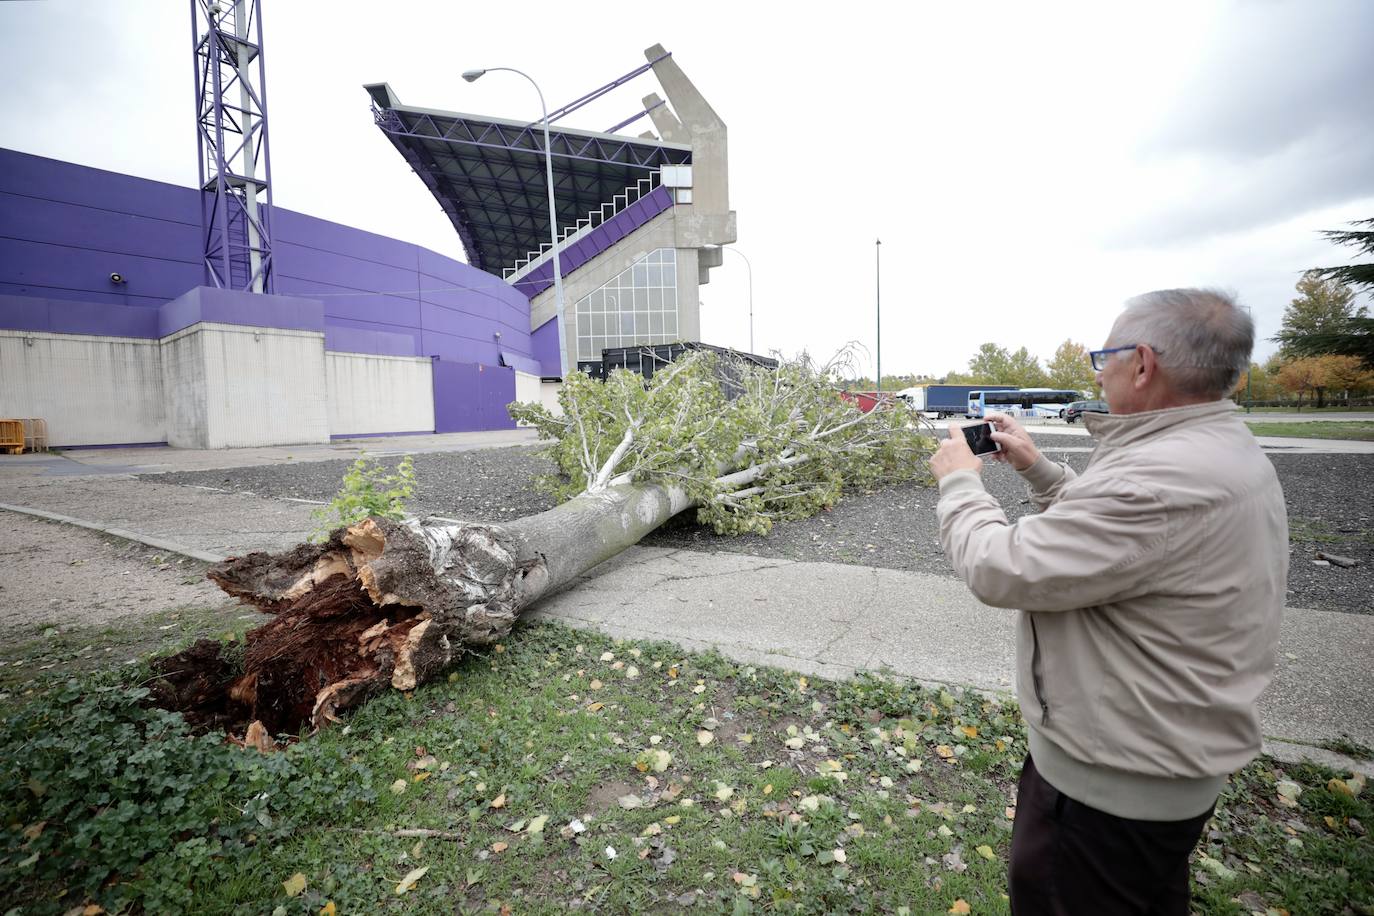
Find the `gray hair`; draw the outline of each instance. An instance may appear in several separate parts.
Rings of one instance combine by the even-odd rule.
[[[1151,292],[1130,299],[1115,326],[1114,345],[1145,344],[1157,351],[1161,368],[1175,390],[1184,396],[1222,398],[1230,394],[1249,365],[1254,341],[1253,318],[1238,306],[1233,295],[1212,289],[1175,289]]]

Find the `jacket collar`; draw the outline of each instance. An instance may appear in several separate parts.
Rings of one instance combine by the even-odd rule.
[[[1084,413],[1083,420],[1088,431],[1102,446],[1117,447],[1131,444],[1176,427],[1197,425],[1229,416],[1239,409],[1234,402],[1225,399],[1217,401],[1129,414],[1106,414]]]

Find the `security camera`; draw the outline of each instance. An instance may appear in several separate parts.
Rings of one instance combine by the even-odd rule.
[[[117,272],[112,272],[109,276],[110,281],[115,284],[122,284],[126,281],[123,275]]]

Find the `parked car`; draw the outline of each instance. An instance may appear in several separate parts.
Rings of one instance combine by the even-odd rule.
[[[1085,400],[1072,402],[1065,406],[1063,417],[1068,423],[1074,423],[1082,414],[1090,412],[1106,414],[1110,413],[1107,403],[1102,400]]]

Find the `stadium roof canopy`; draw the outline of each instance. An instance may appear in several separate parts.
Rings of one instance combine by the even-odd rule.
[[[542,120],[530,123],[444,111],[403,106],[387,83],[364,86],[372,98],[375,121],[429,188],[458,231],[471,265],[497,275],[550,241]],[[550,126],[557,217],[560,231],[568,228],[663,166],[691,163],[691,146],[567,128]]]

